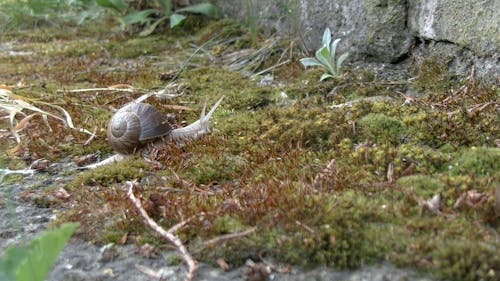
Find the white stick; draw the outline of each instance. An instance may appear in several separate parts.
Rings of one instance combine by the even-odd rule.
[[[129,181],[125,183],[130,186],[129,187],[127,195],[139,212],[143,219],[146,225],[159,234],[163,238],[172,243],[177,249],[188,266],[188,271],[185,280],[188,281],[193,280],[195,272],[197,268],[197,262],[193,259],[180,239],[169,231],[167,231],[160,226],[152,219],[149,216],[142,206],[142,205],[139,199],[135,197],[133,191],[134,183]]]
[[[120,154],[116,154],[99,162],[93,164],[87,165],[83,167],[77,168],[80,169],[94,169],[104,165],[106,165],[121,161],[127,158],[129,156],[127,155]]]

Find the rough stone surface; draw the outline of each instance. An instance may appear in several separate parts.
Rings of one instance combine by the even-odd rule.
[[[341,0],[336,1],[326,0],[278,0],[274,1],[260,0],[244,1],[214,0],[213,3],[220,7],[226,16],[237,18],[264,26],[268,32],[277,30],[280,34],[295,37],[300,37],[302,45],[306,50],[312,51],[321,44],[321,36],[326,26],[332,30],[334,38],[341,38],[340,50],[350,52],[350,62],[360,61],[386,63],[398,63],[415,54],[441,58],[449,65],[450,70],[460,75],[467,75],[473,65],[477,76],[498,82],[500,74],[500,0],[469,1],[463,0]]]
[[[419,1],[409,1],[410,6],[409,13],[409,25],[411,32],[417,36],[435,41],[445,41],[470,50],[478,56],[498,56],[500,49],[500,1],[496,0],[476,1],[434,0],[421,0]]]
[[[249,6],[246,1],[238,1],[216,0],[215,2],[227,15],[249,21],[249,17],[270,29],[277,29],[283,34],[294,36],[299,35],[303,40],[304,47],[310,51],[320,46],[322,34],[326,27],[331,28],[333,38],[343,38],[340,48],[344,50],[348,48],[352,58],[369,61],[392,62],[397,61],[408,52],[413,42],[413,38],[406,28],[406,0],[364,0],[358,1],[342,0],[338,1],[324,0],[288,0],[274,1],[256,0]]]

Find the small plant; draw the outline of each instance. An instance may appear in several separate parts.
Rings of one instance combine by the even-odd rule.
[[[341,75],[341,71],[340,70],[343,63],[348,56],[348,52],[341,55],[336,60],[336,48],[341,39],[335,39],[332,44],[331,32],[329,28],[325,29],[322,39],[323,46],[316,51],[314,59],[313,57],[302,58],[300,61],[305,67],[312,66],[319,66],[325,68],[328,72],[323,74],[320,79],[320,81],[330,78],[335,78]]]
[[[63,225],[59,228],[54,230],[46,231],[34,239],[27,245],[15,247],[8,247],[5,251],[4,255],[0,260],[0,280],[27,281],[40,281],[45,280],[46,275],[50,271],[60,252],[66,244],[78,225],[77,223],[68,223]]]
[[[56,25],[71,21],[73,17],[79,15],[81,11],[87,7],[85,0],[26,0],[20,1],[4,0],[0,0],[0,31],[5,32],[17,28],[24,28],[35,27],[43,25]]]
[[[210,17],[217,17],[217,9],[213,4],[205,3],[194,4],[186,7],[174,10],[174,6],[171,0],[156,0],[158,8],[154,9],[136,10],[131,9],[125,1],[121,0],[96,0],[96,2],[100,7],[109,8],[121,15],[117,18],[121,22],[122,26],[127,26],[135,24],[144,24],[145,28],[140,33],[141,36],[146,36],[152,33],[158,26],[160,24],[169,18],[171,28],[172,28],[182,23],[186,17],[183,13],[188,13],[201,14]]]

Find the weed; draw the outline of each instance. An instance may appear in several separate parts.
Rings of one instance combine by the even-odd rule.
[[[173,0],[157,0],[155,6],[159,8],[135,10],[128,5],[125,1],[119,0],[99,0],[95,1],[103,8],[109,8],[116,12],[117,18],[123,27],[138,24],[145,25],[145,27],[140,33],[141,36],[145,36],[149,35],[164,21],[169,20],[170,29],[179,25],[186,19],[185,13],[190,13],[201,14],[213,18],[217,16],[217,10],[215,6],[209,3],[202,3],[190,5],[182,8],[174,9],[175,6]]]
[[[40,281],[45,280],[45,277],[52,267],[60,252],[66,244],[78,225],[75,223],[62,224],[60,228],[43,232],[30,241],[28,245],[7,248],[0,262],[0,279],[4,280],[23,281]]]
[[[345,60],[348,56],[348,53],[344,53],[337,58],[336,56],[337,46],[341,39],[337,39],[332,42],[331,33],[330,29],[326,28],[323,34],[322,41],[322,47],[317,50],[314,57],[303,58],[300,60],[304,67],[313,66],[319,66],[326,69],[328,73],[324,73],[320,78],[320,81],[330,78],[338,78],[341,74],[341,67]]]

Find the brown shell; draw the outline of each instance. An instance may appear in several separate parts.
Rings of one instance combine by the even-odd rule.
[[[139,148],[149,141],[169,134],[172,129],[164,115],[158,111],[153,106],[142,103],[135,103],[125,106],[116,112],[109,121],[107,129],[107,137],[108,143],[116,152],[123,154],[132,154]]]

